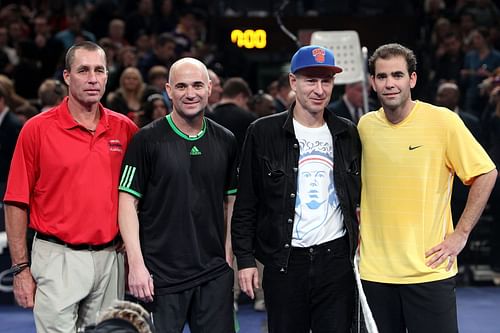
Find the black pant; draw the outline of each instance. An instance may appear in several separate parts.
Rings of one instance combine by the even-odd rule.
[[[391,284],[362,281],[365,293],[379,331],[385,333],[454,333],[458,332],[455,289],[455,277],[448,279],[424,283],[412,284]]]
[[[326,332],[324,333],[350,332],[354,306],[354,288],[355,284],[353,271],[349,257],[349,249],[347,237],[343,238],[312,247],[292,249],[287,272],[283,273],[272,267],[264,267],[263,285],[265,301],[268,314],[268,323],[269,333],[309,333],[311,329],[313,333]]]
[[[153,320],[156,332],[161,333],[182,333],[185,323],[188,322],[191,333],[234,333],[233,295],[232,291],[234,278],[234,270],[230,270],[219,277],[204,284],[182,292],[170,294],[159,295],[155,294],[153,303],[145,303],[146,308],[153,313]]]

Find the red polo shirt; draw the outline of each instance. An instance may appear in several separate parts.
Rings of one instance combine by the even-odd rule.
[[[87,243],[97,245],[111,241],[118,233],[117,213],[118,199],[118,183],[121,164],[128,142],[137,130],[137,126],[125,116],[99,106],[101,117],[95,133],[91,133],[74,120],[68,110],[67,97],[60,105],[29,120],[22,129],[14,152],[4,201],[28,204],[30,208],[30,226],[37,231],[57,237],[66,242],[74,244]]]

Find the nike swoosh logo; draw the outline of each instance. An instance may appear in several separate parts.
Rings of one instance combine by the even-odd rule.
[[[407,148],[410,150],[413,150],[423,146],[424,145],[412,146],[411,145]]]

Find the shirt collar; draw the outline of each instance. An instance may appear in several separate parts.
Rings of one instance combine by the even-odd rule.
[[[69,98],[66,96],[59,106],[57,111],[58,117],[63,128],[68,129],[72,129],[78,127],[83,127],[79,124],[78,124],[69,111],[68,102]],[[109,119],[107,110],[103,107],[101,103],[99,103],[100,119],[97,127],[96,132],[107,129],[109,126]]]

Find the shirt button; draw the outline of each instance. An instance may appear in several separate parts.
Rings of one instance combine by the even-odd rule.
[[[293,146],[293,148],[297,149],[298,148],[298,144],[295,143]]]
[[[293,170],[294,173],[297,173],[298,172],[298,168],[296,167],[294,167]]]
[[[285,244],[284,247],[284,248],[288,248],[287,249],[291,246],[289,244]]]
[[[291,193],[290,196],[290,198],[295,198],[295,193]]]
[[[290,224],[294,223],[293,222],[293,219],[290,218],[286,221]]]

